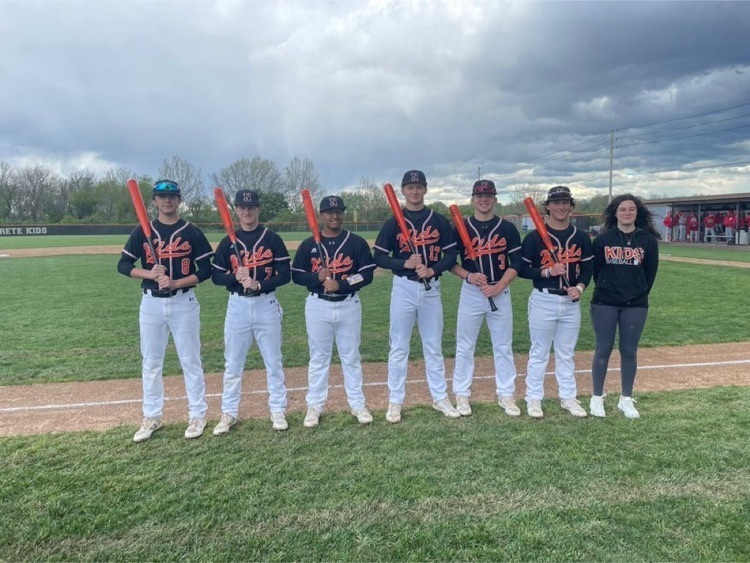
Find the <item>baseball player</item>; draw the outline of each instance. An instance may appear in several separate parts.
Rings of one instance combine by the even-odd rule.
[[[308,428],[317,427],[328,396],[328,379],[334,340],[341,360],[345,389],[351,412],[361,424],[369,424],[374,420],[366,407],[362,389],[363,377],[360,357],[361,327],[362,314],[358,291],[372,282],[375,266],[368,243],[361,237],[342,228],[345,206],[341,196],[327,196],[320,201],[319,210],[323,226],[320,245],[321,255],[313,237],[306,239],[297,250],[292,268],[293,282],[306,287],[310,292],[305,305],[305,315],[310,355],[308,370],[309,389],[306,399],[308,409],[303,425]]]
[[[704,242],[707,243],[710,235],[712,243],[716,241],[715,236],[716,236],[714,228],[715,226],[715,216],[712,212],[708,212],[704,218],[704,225],[705,231],[704,238]]]
[[[189,424],[184,438],[192,439],[202,435],[206,422],[205,382],[200,353],[200,307],[193,290],[196,285],[210,277],[212,248],[200,229],[180,218],[178,210],[181,200],[181,194],[178,184],[169,180],[158,180],[152,191],[159,218],[151,223],[153,243],[157,256],[151,254],[142,228],[138,226],[131,234],[122,252],[117,269],[123,275],[143,280],[141,286],[143,294],[139,315],[142,364],[143,408],[144,420],[132,439],[136,442],[148,440],[162,425],[164,394],[162,375],[165,350],[171,332],[183,372],[189,408]],[[140,258],[141,268],[134,266]]]
[[[222,418],[213,431],[214,435],[226,435],[237,422],[244,367],[248,351],[254,340],[257,344],[265,365],[267,378],[268,402],[273,430],[283,431],[289,428],[285,416],[287,397],[281,350],[281,333],[282,309],[275,295],[275,289],[290,282],[290,256],[284,243],[278,235],[259,223],[260,203],[258,192],[240,189],[235,196],[235,211],[241,226],[236,231],[240,263],[228,235],[220,242],[214,259],[212,281],[218,285],[225,286],[229,294],[224,330],[225,350],[225,370],[223,378]]]
[[[543,418],[542,401],[544,394],[544,378],[551,348],[554,344],[555,358],[555,371],[562,407],[576,417],[584,417],[588,415],[577,399],[577,390],[574,372],[574,352],[579,333],[581,317],[579,299],[591,279],[592,271],[592,244],[589,236],[570,224],[570,218],[575,202],[568,187],[556,186],[549,190],[544,206],[548,217],[547,228],[554,247],[557,259],[550,255],[537,231],[532,231],[522,242],[522,254],[524,266],[521,276],[533,280],[533,289],[529,297],[528,313],[531,343],[526,376],[527,392],[526,399],[528,416],[535,418]]]
[[[407,201],[403,213],[417,253],[413,255],[397,226],[395,218],[388,219],[381,228],[374,247],[375,263],[382,268],[392,270],[394,275],[390,307],[390,347],[388,367],[389,404],[386,421],[397,424],[401,419],[401,409],[404,399],[411,334],[416,320],[422,343],[428,384],[433,401],[433,407],[449,418],[460,418],[459,414],[448,399],[444,360],[442,353],[443,313],[440,291],[440,275],[456,265],[457,249],[448,219],[425,206],[424,201],[427,185],[424,172],[412,169],[404,174],[401,191]],[[421,280],[428,280],[432,288],[428,291]]]
[[[462,285],[458,310],[456,359],[453,377],[453,391],[456,397],[457,410],[461,416],[470,416],[472,412],[469,400],[474,371],[474,354],[478,336],[483,320],[487,322],[493,346],[496,387],[499,405],[509,416],[519,416],[521,412],[514,400],[516,372],[512,348],[513,323],[511,298],[509,286],[522,268],[521,245],[520,235],[515,225],[496,216],[493,211],[497,201],[495,183],[489,180],[479,180],[473,184],[472,194],[473,216],[463,221],[471,239],[479,264],[469,258],[458,233],[454,226],[453,236],[462,262],[452,267],[451,272],[465,281]],[[493,298],[498,310],[492,312],[487,298]]]

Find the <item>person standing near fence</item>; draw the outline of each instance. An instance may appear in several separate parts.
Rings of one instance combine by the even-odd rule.
[[[640,199],[630,194],[624,194],[613,199],[605,210],[603,232],[594,239],[594,259],[593,270],[595,287],[591,303],[591,317],[595,335],[595,349],[592,366],[593,394],[590,401],[590,411],[593,416],[602,417],[606,415],[604,405],[604,384],[616,334],[619,328],[619,348],[621,359],[621,382],[622,390],[618,406],[627,418],[640,418],[632,394],[637,368],[637,354],[638,344],[647,318],[649,294],[653,286],[658,266],[658,233],[654,226],[652,214]]]
[[[709,235],[711,238],[711,242],[715,242],[715,236],[716,236],[714,228],[715,224],[715,216],[712,212],[708,212],[704,218],[704,227],[705,231],[704,236],[704,242],[708,243]]]

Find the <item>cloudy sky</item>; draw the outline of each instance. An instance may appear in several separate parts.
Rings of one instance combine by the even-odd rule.
[[[508,192],[515,186],[569,184],[582,197],[608,191],[610,130],[615,130],[614,192],[631,191],[647,196],[750,191],[750,2],[666,2],[336,1],[180,1],[0,1],[0,7],[0,159],[15,165],[41,162],[67,173],[82,166],[98,172],[123,165],[137,174],[156,175],[162,160],[176,154],[200,167],[207,177],[241,158],[258,156],[274,160],[282,168],[294,157],[313,159],[327,193],[351,188],[363,177],[396,184],[409,167],[425,170],[429,184],[428,198],[464,203],[479,170]]]

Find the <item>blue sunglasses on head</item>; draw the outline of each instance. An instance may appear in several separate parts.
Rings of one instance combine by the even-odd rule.
[[[154,191],[161,192],[180,192],[179,187],[176,182],[170,181],[161,181],[156,183],[154,187]]]

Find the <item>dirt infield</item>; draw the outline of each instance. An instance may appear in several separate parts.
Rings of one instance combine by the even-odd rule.
[[[123,424],[135,427],[141,420],[141,383],[139,379],[0,387],[0,435],[5,436],[88,430],[103,430]],[[638,392],[672,390],[735,385],[750,386],[750,343],[725,344],[641,349],[639,355],[639,371],[636,383],[636,398]],[[268,417],[264,370],[253,370],[245,373],[240,418],[264,418]],[[387,365],[382,363],[364,364],[366,395],[369,409],[385,410],[387,406]],[[187,420],[187,405],[181,376],[164,378],[166,398],[164,419],[171,423]],[[490,358],[477,358],[476,373],[472,401],[491,402],[495,399],[494,370]],[[406,406],[431,403],[424,376],[423,362],[410,362]],[[305,411],[306,372],[304,368],[286,368],[290,412]],[[330,389],[327,411],[347,409],[340,365],[331,367]],[[215,421],[220,417],[221,374],[207,374],[208,418]],[[577,377],[580,395],[591,395],[590,376],[591,352],[580,352],[576,356]],[[607,383],[607,392],[617,395],[619,389],[619,374],[613,370],[619,366],[619,356],[614,353]],[[523,397],[526,356],[517,356],[517,397]],[[549,372],[545,385],[547,397],[555,397],[557,390],[553,375]],[[452,373],[453,361],[446,362],[448,376]],[[375,423],[382,423],[382,414]]]

